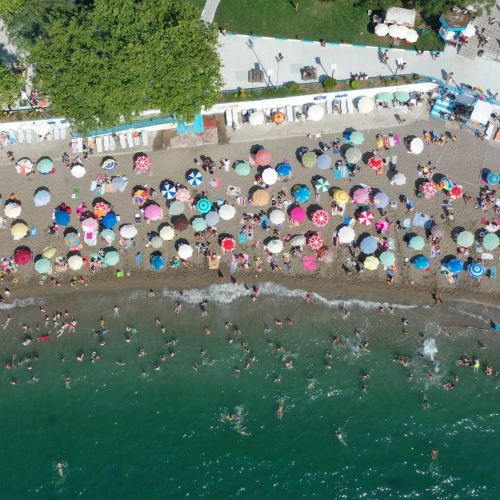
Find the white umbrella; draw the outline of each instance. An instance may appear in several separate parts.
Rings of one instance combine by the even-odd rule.
[[[276,183],[278,179],[278,175],[276,171],[272,168],[267,168],[263,170],[262,175],[263,182],[268,185],[272,185]]]
[[[393,24],[389,26],[388,31],[389,36],[393,38],[397,38],[399,30],[399,25],[395,24]]]
[[[172,240],[175,236],[175,232],[172,226],[163,226],[160,231],[159,234],[162,239],[166,241]]]
[[[397,37],[400,39],[405,39],[408,32],[408,28],[406,26],[402,25],[401,24],[398,28],[397,33]]]
[[[290,240],[290,245],[294,247],[306,245],[306,240],[305,236],[299,235],[297,235]]]
[[[270,214],[269,218],[271,223],[277,225],[282,224],[285,220],[286,216],[284,212],[278,209],[274,209]]]
[[[393,185],[401,186],[406,184],[407,180],[405,175],[402,173],[396,173],[391,179],[390,183]]]
[[[235,217],[236,212],[235,208],[232,205],[228,204],[223,204],[219,209],[219,215],[222,220],[230,220]]]
[[[268,251],[271,253],[276,254],[280,253],[283,249],[283,241],[279,239],[271,239],[266,246]]]
[[[177,200],[173,201],[169,208],[169,214],[173,216],[182,214],[185,210],[185,203]]]
[[[380,23],[376,25],[374,30],[376,35],[381,37],[386,36],[389,32],[389,28],[386,24],[382,23]]]
[[[87,232],[92,232],[97,230],[99,225],[98,224],[97,220],[96,220],[92,218],[86,218],[82,223],[82,229]]]
[[[414,154],[421,154],[424,148],[424,144],[421,138],[416,137],[411,140],[410,145],[410,151]]]
[[[261,111],[255,111],[250,115],[249,119],[249,123],[254,126],[259,126],[265,123],[265,116],[263,112]]]
[[[189,244],[185,244],[185,243],[180,245],[177,252],[178,252],[179,259],[180,258],[184,260],[188,259],[192,256],[193,252],[192,248]]]
[[[360,150],[356,148],[352,147],[345,152],[345,157],[347,162],[353,164],[354,164],[360,161],[361,159],[362,154]]]
[[[11,202],[7,204],[6,204],[4,208],[4,212],[6,217],[14,219],[19,217],[22,211],[22,209],[21,205],[15,202]]]
[[[476,35],[476,29],[474,25],[470,23],[469,23],[461,34],[466,37],[469,38]]]
[[[83,261],[82,257],[79,255],[73,255],[68,258],[68,267],[73,270],[78,270],[82,268],[84,262]]]
[[[357,106],[360,113],[369,113],[373,110],[375,106],[375,102],[373,98],[372,97],[368,97],[364,96],[366,97],[361,97],[358,102]]]
[[[150,240],[151,247],[155,249],[158,249],[162,247],[164,241],[160,236],[156,235],[157,236],[153,236]]]
[[[408,30],[405,37],[406,41],[410,43],[415,43],[418,39],[418,34],[416,30],[412,29],[408,29]]]
[[[340,243],[348,243],[352,242],[355,238],[355,232],[353,228],[349,226],[343,226],[338,232],[338,238]]]
[[[138,233],[137,229],[134,225],[130,224],[126,224],[120,228],[120,235],[124,238],[131,239],[129,238],[134,238]]]
[[[307,116],[310,120],[315,121],[319,121],[323,118],[324,114],[324,109],[318,105],[314,104],[314,105],[310,106],[307,112]]]
[[[79,164],[75,164],[71,169],[71,174],[76,178],[81,178],[86,175],[86,170],[84,166]]]

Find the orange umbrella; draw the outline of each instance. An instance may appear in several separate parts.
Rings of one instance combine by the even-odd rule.
[[[257,206],[265,206],[269,204],[270,202],[270,193],[267,191],[263,189],[257,189],[252,195],[252,203]]]
[[[273,122],[278,125],[282,124],[285,120],[286,122],[286,117],[284,113],[282,112],[277,112],[273,114],[272,119]]]

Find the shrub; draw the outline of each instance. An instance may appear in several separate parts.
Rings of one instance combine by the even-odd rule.
[[[350,84],[351,88],[354,90],[356,90],[360,88],[360,81],[358,80],[352,80]]]
[[[288,82],[283,85],[287,90],[290,94],[297,94],[301,93],[301,85],[295,82]]]
[[[336,89],[337,83],[336,79],[335,79],[331,77],[326,77],[322,82],[323,87],[325,90],[326,91],[332,91]]]

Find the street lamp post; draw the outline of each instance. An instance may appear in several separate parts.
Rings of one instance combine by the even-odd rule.
[[[333,79],[335,72],[337,69],[337,64],[333,63],[332,65],[331,63],[331,70],[332,72],[331,75]]]

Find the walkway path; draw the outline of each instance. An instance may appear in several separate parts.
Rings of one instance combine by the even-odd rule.
[[[202,12],[201,19],[209,23],[211,23],[213,20],[215,16],[216,11],[218,7],[220,0],[206,0],[206,3]]]

